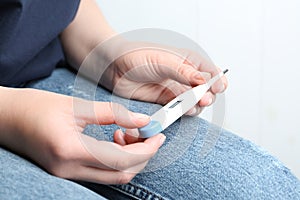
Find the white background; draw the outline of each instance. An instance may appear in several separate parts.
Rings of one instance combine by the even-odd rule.
[[[299,82],[300,70],[300,0],[253,0],[249,1],[233,0],[222,1],[212,0],[208,1],[200,0],[151,0],[132,0],[128,1],[120,0],[112,0],[108,1],[98,0],[101,9],[112,27],[119,32],[129,31],[140,28],[160,28],[172,30],[183,34],[194,40],[205,50],[215,63],[222,68],[229,68],[228,78],[230,86],[226,92],[226,117],[224,126],[237,134],[258,144],[269,151],[289,167],[296,175],[300,178],[300,112],[300,86]],[[204,113],[204,117],[209,116]]]

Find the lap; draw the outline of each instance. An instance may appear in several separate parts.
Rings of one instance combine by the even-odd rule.
[[[0,199],[81,199],[103,199],[103,198],[90,190],[77,184],[73,182],[56,177],[49,174],[34,164],[25,159],[6,150],[0,147]]]
[[[276,159],[252,143],[241,138],[225,130],[219,128],[199,118],[193,117],[184,117],[164,131],[167,137],[167,140],[156,156],[151,160],[146,169],[135,177],[130,184],[123,185],[105,186],[94,184],[84,183],[82,184],[105,196],[122,198],[116,193],[105,194],[105,191],[117,191],[122,193],[124,197],[134,196],[140,198],[158,199],[162,198],[179,199],[225,199],[223,198],[254,199],[260,198],[267,199],[300,199],[300,184],[298,179],[285,167]],[[65,69],[56,69],[52,76],[46,79],[30,83],[28,87],[38,88],[68,95],[73,95],[89,99],[93,99],[101,101],[113,101],[123,104],[133,111],[151,114],[158,106],[153,104],[123,99],[115,96],[100,87],[94,87],[90,82],[83,80],[81,88],[96,90],[89,92],[74,87],[75,75]],[[113,125],[111,126],[89,126],[84,132],[99,139],[112,140],[112,133],[117,127]]]

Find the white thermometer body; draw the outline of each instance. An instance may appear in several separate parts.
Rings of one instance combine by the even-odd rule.
[[[195,87],[181,94],[175,98],[159,110],[153,114],[150,118],[151,120],[149,124],[141,128],[139,128],[140,138],[147,138],[157,134],[164,130],[197,104],[204,95],[216,81],[220,79],[228,70],[225,70],[212,78],[208,83],[201,85]]]

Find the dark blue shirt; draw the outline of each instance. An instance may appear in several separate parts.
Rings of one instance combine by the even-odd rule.
[[[64,55],[59,38],[59,34],[69,25],[75,16],[79,5],[80,0],[0,0],[0,85],[5,86],[13,86],[35,79],[50,75],[59,62],[64,61]]]

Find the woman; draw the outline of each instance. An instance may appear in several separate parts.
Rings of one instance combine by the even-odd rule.
[[[147,170],[139,174],[167,139],[162,133],[142,141],[128,131],[125,135],[119,128],[113,135],[114,142],[93,140],[90,136],[83,134],[85,127],[89,124],[105,125],[116,124],[128,129],[139,128],[149,123],[149,116],[129,111],[118,104],[110,103],[110,93],[100,87],[97,89],[101,103],[70,97],[75,79],[75,75],[67,69],[54,69],[66,63],[85,76],[107,89],[123,97],[162,104],[167,102],[192,86],[203,84],[208,79],[219,72],[218,68],[200,56],[195,60],[195,55],[189,52],[184,58],[168,51],[162,51],[155,48],[144,48],[124,54],[114,59],[116,51],[125,52],[128,46],[146,46],[117,39],[104,48],[99,48],[96,52],[100,62],[113,60],[108,67],[87,65],[83,66],[84,60],[96,47],[116,35],[107,23],[93,0],[68,1],[1,0],[0,5],[1,26],[0,45],[0,84],[1,108],[0,113],[1,177],[0,198],[45,198],[100,199],[104,197],[115,199],[128,198],[155,199],[168,198],[172,199],[233,198],[265,198],[300,199],[300,185],[298,180],[278,161],[252,144],[224,130],[209,154],[200,160],[198,153],[202,146],[206,131],[213,126],[203,120],[196,118],[186,118],[184,125],[177,122],[164,132],[168,137],[167,143],[173,143],[172,132],[181,128],[191,131],[192,127],[199,127],[190,145],[173,161],[155,170]],[[206,94],[197,105],[186,114],[195,115],[201,111],[200,107],[210,106],[215,98],[215,94],[223,92],[227,86],[226,78],[222,78]],[[143,113],[150,103],[132,101],[134,110],[138,110]],[[180,142],[185,145],[189,137],[181,137]],[[113,128],[108,127],[104,128],[106,133],[111,133]],[[177,53],[181,50],[172,49]]]

